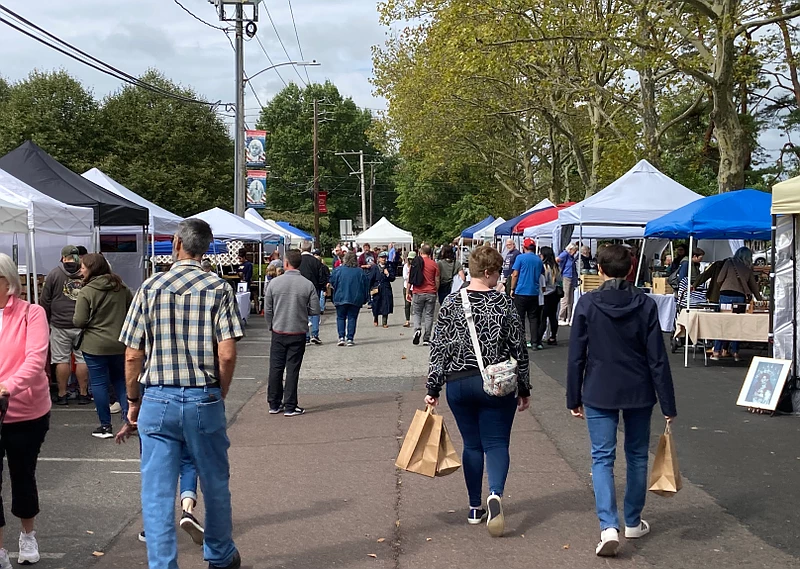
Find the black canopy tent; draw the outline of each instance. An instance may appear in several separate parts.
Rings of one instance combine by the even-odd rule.
[[[27,141],[0,159],[0,168],[41,192],[63,203],[76,206],[91,207],[94,211],[95,226],[147,226],[149,222],[149,213],[147,209],[107,190],[65,167],[34,143]]]

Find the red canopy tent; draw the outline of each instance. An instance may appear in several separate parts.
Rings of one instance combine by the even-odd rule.
[[[565,202],[549,209],[541,210],[533,212],[522,220],[514,227],[513,232],[515,234],[522,234],[524,229],[548,223],[557,219],[559,211],[575,205],[575,202]]]

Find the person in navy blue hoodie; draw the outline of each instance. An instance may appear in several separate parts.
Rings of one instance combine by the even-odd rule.
[[[619,548],[619,522],[613,474],[620,412],[624,423],[627,470],[627,483],[624,501],[625,536],[630,539],[642,537],[651,531],[649,524],[641,518],[647,491],[647,470],[651,415],[657,400],[668,423],[677,415],[672,378],[655,302],[626,280],[632,265],[629,250],[619,245],[611,245],[598,251],[599,273],[605,282],[597,289],[581,297],[575,308],[571,332],[567,373],[567,406],[573,416],[586,419],[591,443],[592,471],[597,513],[601,528],[601,540],[596,550],[598,556],[614,556]]]
[[[336,307],[337,316],[338,346],[354,346],[354,339],[359,311],[369,298],[369,276],[358,266],[357,255],[353,252],[347,252],[344,257],[343,264],[334,270],[330,278],[330,283],[333,290],[333,302]]]

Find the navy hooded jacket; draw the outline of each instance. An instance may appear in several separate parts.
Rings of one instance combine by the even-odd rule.
[[[603,409],[630,409],[652,407],[659,400],[664,416],[677,416],[673,383],[668,359],[659,323],[656,302],[624,280],[614,279],[605,282],[600,288],[581,297],[574,310],[570,339],[567,379],[567,407],[572,410],[582,405]]]

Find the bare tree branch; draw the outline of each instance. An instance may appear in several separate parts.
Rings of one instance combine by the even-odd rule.
[[[687,118],[698,108],[704,97],[705,93],[701,91],[697,98],[695,100],[686,110],[676,117],[666,123],[657,133],[657,138],[660,140],[663,135],[671,128],[677,124],[683,121]]]
[[[719,20],[719,15],[714,11],[713,7],[704,0],[682,0],[682,3],[690,6],[696,9],[711,20]]]
[[[794,11],[759,20],[756,20],[742,25],[735,29],[734,36],[736,37],[746,32],[746,31],[776,23],[789,20],[794,18],[800,16],[800,8]]]

